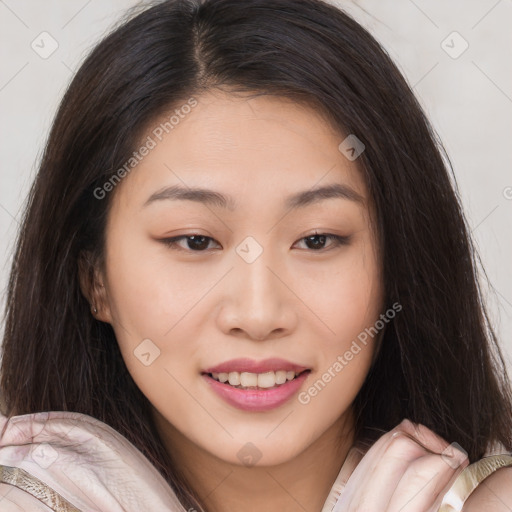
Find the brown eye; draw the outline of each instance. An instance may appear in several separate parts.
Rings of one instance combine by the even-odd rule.
[[[196,234],[190,235],[183,235],[175,237],[162,240],[163,243],[168,246],[180,250],[196,252],[205,252],[208,248],[210,241],[214,241],[214,239],[210,237]],[[177,243],[183,240],[186,240],[186,248]]]
[[[299,242],[305,241],[306,247],[314,252],[318,252],[330,249],[341,245],[345,245],[349,242],[349,237],[336,235],[325,233],[319,234],[315,233],[315,234],[302,238]],[[331,239],[332,243],[325,248],[326,241]]]

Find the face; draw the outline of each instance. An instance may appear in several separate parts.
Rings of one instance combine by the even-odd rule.
[[[118,184],[113,194],[106,234],[106,257],[101,276],[104,287],[97,318],[112,324],[126,365],[139,388],[151,402],[160,426],[169,426],[170,443],[179,438],[232,465],[243,463],[244,450],[254,450],[261,465],[275,465],[292,459],[350,414],[352,402],[365,379],[371,363],[376,338],[362,334],[376,323],[382,311],[382,287],[378,252],[371,227],[369,198],[355,161],[349,161],[337,148],[344,138],[313,110],[277,97],[242,98],[218,91],[199,96],[193,109],[186,108],[168,135],[159,128],[170,116],[155,121],[142,140],[156,142],[135,168]],[[322,195],[313,192],[330,186]],[[214,191],[197,193],[196,188]]]

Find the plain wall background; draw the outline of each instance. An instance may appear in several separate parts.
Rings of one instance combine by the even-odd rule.
[[[493,290],[487,290],[489,308],[509,366],[512,370],[512,153],[511,149],[512,121],[512,36],[512,0],[370,0],[354,1],[338,0],[333,2],[353,15],[381,42],[406,76],[444,143],[453,164],[465,212]],[[0,163],[0,304],[3,308],[14,240],[23,203],[34,175],[56,108],[75,70],[94,43],[122,16],[126,9],[141,2],[125,0],[0,0],[0,53],[2,65],[0,71]],[[45,55],[57,44],[58,48],[49,56]]]

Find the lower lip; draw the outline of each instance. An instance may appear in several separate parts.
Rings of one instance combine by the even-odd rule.
[[[236,408],[248,411],[258,412],[272,410],[282,405],[292,398],[298,391],[310,373],[310,371],[305,371],[294,379],[274,388],[257,390],[255,389],[239,389],[218,381],[206,374],[202,375],[211,387],[214,392],[228,403]]]

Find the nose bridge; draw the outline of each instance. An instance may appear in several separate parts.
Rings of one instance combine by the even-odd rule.
[[[234,261],[234,267],[230,277],[232,285],[228,287],[230,296],[224,295],[222,311],[219,318],[222,329],[227,333],[234,330],[243,331],[251,338],[261,340],[269,336],[275,331],[280,333],[289,331],[293,327],[295,317],[291,302],[291,296],[275,274],[279,274],[277,256],[276,252],[269,247],[265,247],[253,237],[247,237],[235,248]]]
[[[235,279],[240,279],[240,285],[238,288],[239,298],[249,303],[252,307],[259,308],[263,306],[277,308],[279,304],[279,296],[281,292],[276,278],[269,268],[276,267],[276,259],[271,247],[268,244],[265,248],[254,237],[249,236],[236,247],[237,258],[235,266]]]

